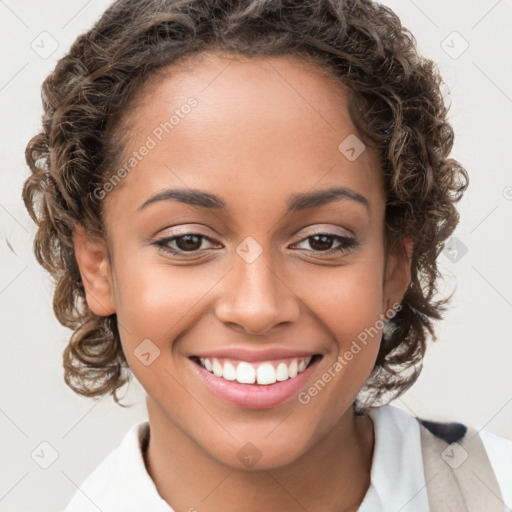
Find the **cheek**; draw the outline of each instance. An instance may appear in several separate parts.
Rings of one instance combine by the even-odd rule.
[[[119,329],[123,350],[130,368],[137,379],[151,396],[172,396],[172,404],[167,404],[178,417],[180,409],[187,410],[187,397],[178,383],[175,376],[173,353],[176,344],[168,341],[177,339],[195,319],[202,305],[201,301],[218,280],[207,273],[191,272],[189,267],[172,267],[161,262],[148,262],[144,264],[139,260],[125,258],[116,268],[116,306]]]
[[[200,298],[204,296],[215,282],[212,276],[199,277],[199,272],[190,272],[190,268],[174,268],[160,263],[145,266],[135,265],[131,268],[127,265],[117,271],[118,281],[116,303],[118,318],[124,322],[127,331],[148,337],[154,336],[157,340],[165,333],[180,327],[180,323],[194,307]]]
[[[358,335],[361,331],[375,323],[382,311],[382,300],[383,294],[381,265],[379,260],[370,264],[363,261],[326,272],[324,268],[316,272],[315,278],[309,275],[304,294],[311,309],[319,314],[323,323],[334,333],[340,342],[345,342]]]
[[[172,351],[177,348],[177,344],[168,342],[179,338],[180,334],[199,322],[201,317],[206,314],[205,309],[208,304],[209,294],[215,293],[215,286],[220,283],[225,272],[222,268],[215,269],[207,265],[197,267],[173,265],[161,260],[157,261],[150,255],[145,262],[144,257],[137,258],[125,258],[116,265],[116,309],[122,343],[127,358],[143,340],[149,339],[158,347],[165,359],[172,357]]]
[[[299,403],[303,406],[305,429],[321,436],[330,429],[353,401],[367,380],[374,366],[381,342],[382,315],[382,274],[377,267],[352,265],[339,270],[335,275],[331,273],[317,279],[307,292],[309,305],[329,331],[334,341],[316,380],[298,396]],[[322,425],[318,425],[315,418],[323,417]]]
[[[330,391],[324,394],[324,399],[329,400],[331,391],[335,393],[340,391],[339,387],[349,394],[357,394],[371,372],[380,347],[381,340],[383,291],[382,282],[382,255],[376,247],[375,250],[351,264],[326,272],[317,271],[314,279],[308,279],[303,288],[309,308],[317,314],[321,322],[328,330],[335,342],[329,355],[329,366],[326,370],[325,378],[331,382]]]

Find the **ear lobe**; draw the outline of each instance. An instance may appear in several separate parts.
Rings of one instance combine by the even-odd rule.
[[[106,247],[103,242],[97,241],[88,236],[83,226],[78,225],[74,231],[72,239],[76,258],[85,290],[87,303],[92,312],[100,316],[108,316],[116,312],[114,299],[110,266]]]
[[[387,258],[386,273],[384,283],[384,291],[383,298],[386,303],[385,307],[389,310],[390,304],[401,301],[410,283],[411,277],[411,260],[413,243],[411,238],[405,238],[402,242],[393,248]]]
[[[403,239],[403,245],[407,255],[407,258],[410,260],[412,256],[413,246],[413,242],[411,237],[407,237]]]

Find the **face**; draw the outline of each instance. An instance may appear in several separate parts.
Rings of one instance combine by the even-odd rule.
[[[340,85],[334,85],[319,68],[293,57],[225,58],[211,54],[191,59],[186,70],[176,71],[146,89],[136,109],[125,122],[132,136],[125,155],[138,151],[137,162],[104,198],[107,244],[88,242],[83,233],[75,235],[75,247],[90,308],[99,315],[117,314],[123,349],[133,374],[147,391],[150,416],[183,435],[211,457],[233,467],[245,468],[239,450],[250,442],[263,455],[262,464],[269,469],[294,461],[336,428],[351,411],[351,405],[372,370],[381,341],[379,320],[395,301],[400,300],[408,284],[407,264],[384,249],[385,196],[376,156],[367,146],[357,158],[341,142],[357,134],[348,114],[346,94]],[[354,348],[353,342],[375,325],[380,332]]]

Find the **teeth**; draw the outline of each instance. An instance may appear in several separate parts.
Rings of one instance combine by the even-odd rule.
[[[222,377],[223,375],[223,368],[222,366],[217,359],[213,359],[212,363],[212,367],[214,375],[218,377]]]
[[[288,369],[290,379],[291,378],[293,378],[297,376],[298,372],[298,364],[296,360],[294,360],[290,365]]]
[[[223,372],[223,378],[230,381],[234,381],[236,379],[237,373],[237,372],[234,366],[230,362],[226,362],[224,365]]]
[[[287,365],[283,362],[277,366],[276,373],[277,381],[284,381],[288,379],[289,377],[288,369]]]
[[[236,379],[239,383],[250,384],[255,383],[255,371],[253,367],[249,363],[241,362],[238,366],[236,372]]]
[[[200,358],[201,365],[208,371],[212,373],[217,377],[221,377],[229,381],[236,381],[243,384],[251,384],[268,385],[273,384],[277,381],[281,382],[295,377],[300,373],[304,371],[311,360],[311,357],[294,359],[288,364],[281,362],[276,367],[270,362],[255,363],[241,362],[236,365],[229,361],[223,361],[216,358]]]
[[[261,385],[266,385],[275,383],[277,379],[275,370],[273,366],[269,363],[265,363],[258,366],[257,373],[257,383]]]

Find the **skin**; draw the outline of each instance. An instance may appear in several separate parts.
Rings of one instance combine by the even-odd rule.
[[[146,456],[147,468],[161,496],[177,511],[288,510],[328,511],[357,510],[369,486],[374,442],[373,423],[368,416],[355,416],[351,405],[371,372],[379,349],[380,335],[372,340],[305,406],[295,398],[281,405],[259,411],[236,407],[215,396],[194,374],[189,356],[218,347],[270,348],[291,347],[323,355],[305,389],[320,378],[350,346],[354,339],[404,296],[410,277],[409,261],[399,251],[386,253],[384,242],[385,195],[376,155],[368,147],[355,161],[349,161],[337,148],[348,135],[357,133],[349,117],[345,90],[317,66],[290,56],[248,58],[205,54],[190,60],[187,68],[174,69],[159,82],[150,82],[125,123],[131,134],[127,155],[142,145],[155,128],[193,95],[199,104],[105,197],[106,241],[94,239],[79,226],[73,239],[89,306],[97,315],[117,314],[123,349],[133,374],[146,390],[151,436]],[[348,187],[367,198],[370,208],[346,198],[316,208],[285,214],[288,196],[335,186]],[[224,211],[197,207],[171,200],[155,202],[138,212],[145,200],[168,188],[194,188],[219,195],[229,207]],[[193,255],[173,256],[151,243],[184,232],[201,234],[213,240],[196,241]],[[342,252],[325,254],[340,244],[335,237],[323,249],[310,238],[316,232],[356,238],[357,245]],[[262,254],[249,265],[235,250],[250,235],[262,247]],[[160,355],[147,367],[133,353],[146,338],[160,349]],[[258,448],[262,459],[248,469],[236,455],[248,441]],[[188,247],[183,243],[169,242],[174,249]]]

